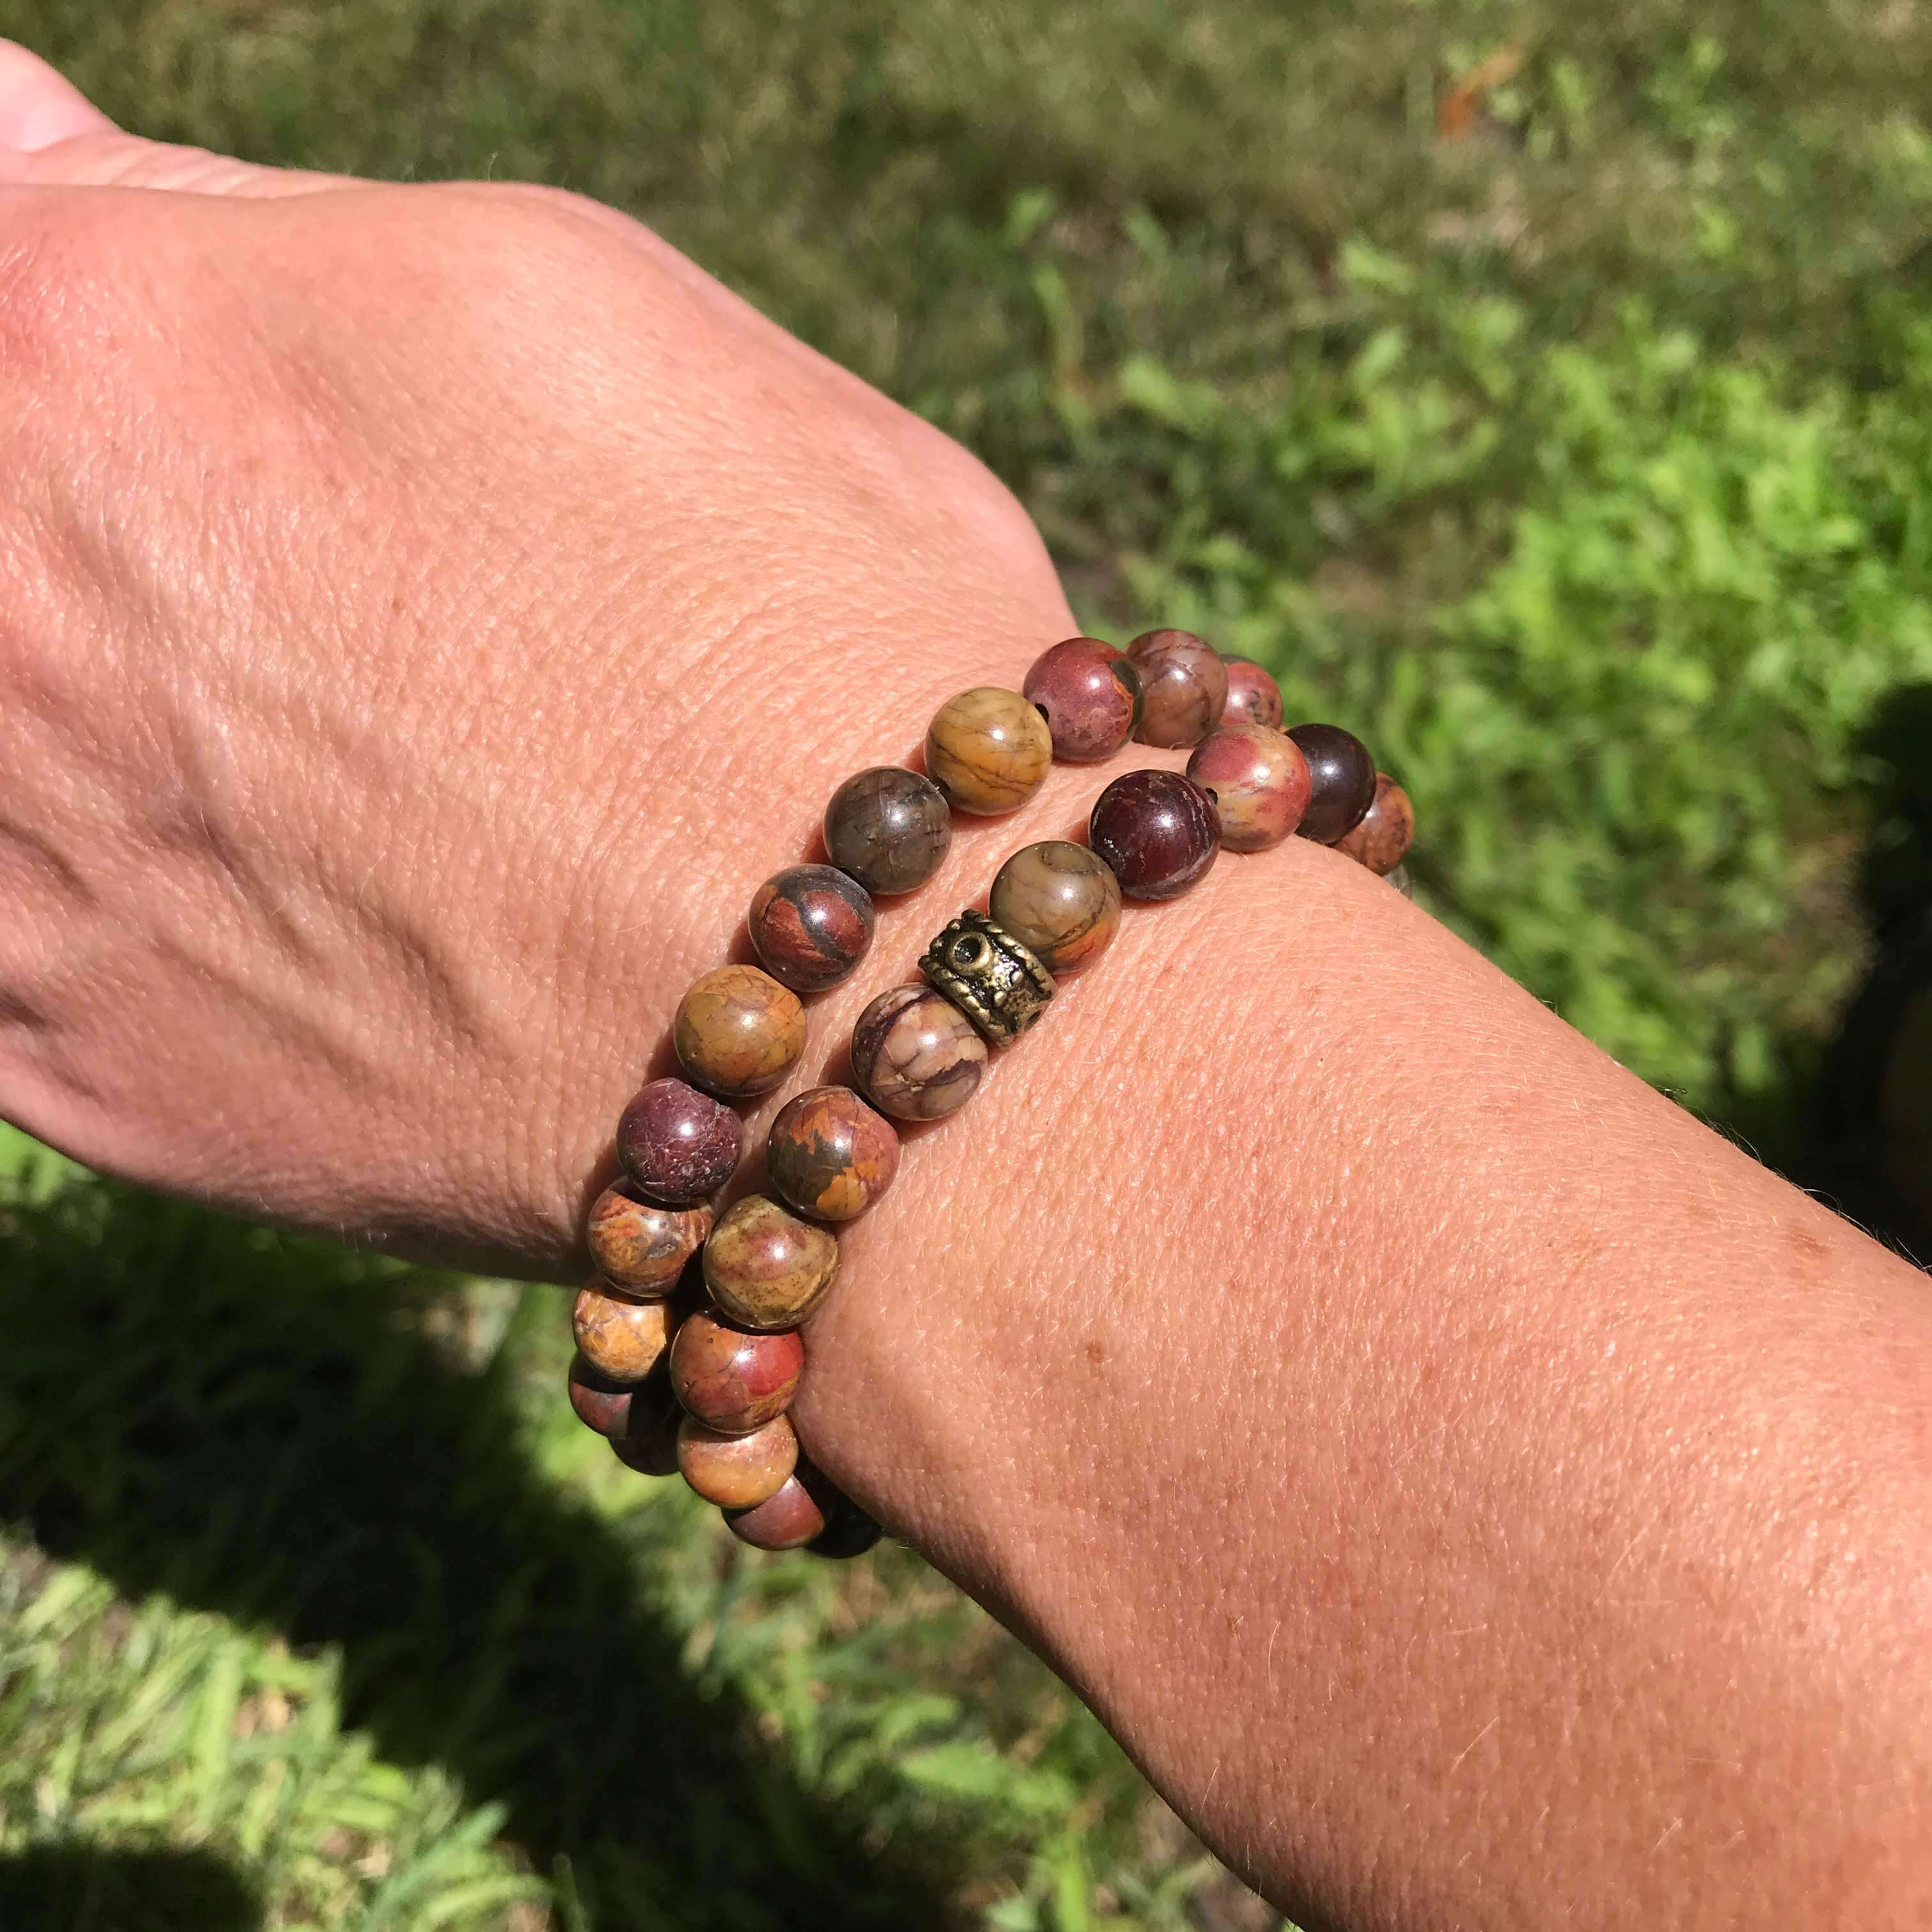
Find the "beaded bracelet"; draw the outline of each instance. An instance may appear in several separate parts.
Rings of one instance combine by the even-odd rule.
[[[960,1108],[980,1087],[990,1054],[1037,1022],[1061,978],[1093,964],[1114,937],[1124,896],[1154,902],[1178,897],[1205,874],[1220,850],[1262,851],[1296,832],[1334,847],[1407,890],[1399,868],[1414,831],[1408,799],[1349,733],[1321,724],[1281,730],[1281,694],[1265,670],[1178,630],[1138,636],[1125,652],[1084,636],[1055,644],[1034,664],[1020,693],[980,686],[942,706],[926,737],[926,776],[896,766],[863,771],[835,793],[823,830],[830,865],[787,868],[754,895],[750,933],[764,968],[725,967],[700,978],[678,1008],[673,1042],[686,1078],[653,1081],[624,1110],[616,1140],[625,1175],[592,1207],[586,1238],[599,1271],[577,1296],[570,1394],[578,1414],[634,1470],[684,1478],[754,1547],[853,1556],[872,1546],[879,1528],[805,1457],[788,1415],[806,1358],[800,1330],[832,1286],[838,1248],[828,1226],[862,1214],[890,1186],[900,1153],[893,1122],[938,1120]],[[1088,847],[1052,839],[1014,853],[994,879],[986,914],[968,908],[939,932],[920,962],[922,982],[891,988],[866,1007],[851,1035],[854,1087],[818,1086],[798,1094],[773,1119],[766,1142],[769,1193],[746,1196],[714,1222],[709,1203],[737,1168],[742,1126],[727,1102],[766,1093],[792,1070],[806,1044],[801,992],[823,991],[848,978],[869,949],[876,920],[871,895],[908,892],[931,878],[949,848],[952,810],[989,815],[1016,809],[1038,790],[1053,757],[1095,763],[1130,738],[1192,752],[1185,773],[1142,770],[1110,783],[1093,808]],[[709,1305],[678,1288],[696,1253]]]

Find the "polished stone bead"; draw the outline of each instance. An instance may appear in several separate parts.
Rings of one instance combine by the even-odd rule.
[[[722,1188],[735,1172],[742,1154],[742,1123],[733,1109],[679,1078],[664,1078],[650,1082],[632,1100],[621,1117],[616,1133],[617,1155],[631,1178],[649,1198],[666,1204],[685,1207],[703,1200]]]
[[[671,1389],[667,1362],[660,1362],[645,1381],[632,1390],[628,1412],[621,1432],[609,1437],[611,1449],[620,1461],[637,1472],[660,1478],[678,1473],[677,1436],[685,1415]]]
[[[988,1047],[965,1016],[937,992],[926,986],[908,985],[890,988],[870,1004],[855,1024],[850,1045],[855,1084],[871,1103],[894,1118],[910,1120],[936,1119],[952,1113],[970,1098],[984,1076]]]
[[[687,1415],[678,1430],[677,1463],[689,1486],[705,1501],[725,1509],[752,1508],[774,1494],[791,1478],[798,1460],[798,1440],[788,1418],[782,1414],[746,1436],[723,1435]]]
[[[830,862],[871,894],[892,895],[912,891],[930,879],[949,850],[952,814],[944,796],[929,778],[902,766],[868,768],[844,782],[835,793],[825,815],[822,832]]]
[[[899,1137],[892,1125],[849,1087],[823,1086],[808,1090],[789,1102],[772,1122],[766,1142],[768,1178],[774,1192],[799,1213],[831,1221],[849,1220],[874,1204],[889,1188],[896,1172],[900,1153]]]
[[[830,866],[809,865],[788,868],[766,880],[754,897],[749,916],[750,937],[765,968],[787,986],[800,992],[822,991],[840,983],[857,968],[872,944],[876,920],[870,895],[847,874]]]
[[[1070,762],[1090,763],[1106,759],[1127,742],[1139,720],[1142,689],[1138,669],[1125,653],[1100,639],[1079,635],[1052,646],[1031,666],[1023,685],[1023,696],[1039,710],[1048,724],[1054,756]]]
[[[726,1511],[725,1520],[733,1534],[749,1546],[769,1552],[782,1552],[803,1547],[823,1534],[826,1526],[824,1514],[804,1484],[795,1475],[770,1498],[750,1510]]]
[[[925,757],[928,773],[953,808],[975,815],[998,815],[1018,808],[1035,794],[1051,768],[1053,748],[1050,733],[1042,716],[1021,694],[997,687],[976,687],[950,698],[935,715],[926,735]]]
[[[814,1496],[826,1521],[826,1528],[806,1546],[811,1555],[838,1560],[848,1560],[866,1554],[880,1540],[882,1528],[871,1516],[838,1490],[832,1490],[828,1494],[815,1492]]]
[[[1297,744],[1280,730],[1265,726],[1238,724],[1219,727],[1194,750],[1186,772],[1214,801],[1222,847],[1233,851],[1252,852],[1270,849],[1294,833],[1309,805],[1312,784],[1307,762]]]
[[[775,1200],[754,1194],[737,1201],[722,1217],[704,1250],[703,1267],[706,1283],[723,1316],[736,1324],[756,1330],[795,1328],[806,1320],[831,1288],[838,1262],[836,1238],[829,1232],[798,1218]]]
[[[663,1358],[677,1322],[668,1300],[637,1300],[617,1293],[600,1276],[581,1288],[573,1306],[572,1326],[579,1352],[587,1363],[614,1383],[634,1384],[641,1382]]]
[[[696,1084],[718,1096],[737,1099],[762,1094],[779,1084],[790,1071],[803,1050],[807,1032],[804,1010],[796,994],[757,967],[734,964],[714,970],[694,982],[676,1011],[673,1043],[684,1071]]]
[[[579,1354],[573,1358],[568,1375],[568,1390],[572,1406],[581,1422],[597,1432],[614,1438],[625,1435],[629,1430],[634,1395],[640,1384],[621,1383],[602,1373]]]
[[[1280,730],[1285,710],[1281,692],[1274,678],[1262,667],[1245,658],[1223,655],[1228,680],[1228,694],[1221,717],[1222,724],[1251,723]]]
[[[796,1389],[803,1363],[803,1346],[796,1330],[758,1334],[731,1325],[706,1311],[689,1315],[678,1328],[669,1355],[671,1384],[685,1411],[722,1434],[748,1434],[786,1409]]]
[[[685,1265],[712,1229],[712,1213],[706,1204],[680,1209],[663,1207],[645,1200],[633,1183],[622,1180],[606,1189],[592,1204],[586,1224],[586,1241],[598,1270],[615,1286],[637,1296],[662,1296],[670,1292]]]
[[[1090,820],[1089,836],[1092,849],[1113,869],[1126,897],[1143,900],[1167,900],[1179,896],[1198,880],[1212,866],[1220,848],[1220,825],[1214,802],[1196,783],[1181,774],[1156,769],[1128,772],[1108,785],[1097,800]]]
[[[1022,943],[1056,976],[1078,971],[1097,959],[1112,942],[1118,929],[1121,908],[1120,884],[1112,868],[1090,849],[1066,841],[1052,840],[1026,846],[1008,860],[996,876],[989,895],[989,913],[999,926]]]
[[[1136,735],[1142,742],[1162,748],[1189,748],[1196,744],[1220,722],[1228,690],[1226,665],[1213,649],[1191,632],[1169,628],[1146,632],[1130,641],[1127,652],[1140,673],[1143,688],[1142,715]]]
[[[1374,796],[1367,812],[1354,829],[1335,843],[1335,849],[1354,859],[1378,876],[1388,876],[1400,866],[1412,842],[1415,824],[1413,808],[1405,791],[1387,773],[1377,772]]]
[[[1297,725],[1288,734],[1303,751],[1311,776],[1311,800],[1298,830],[1301,836],[1318,843],[1333,846],[1353,830],[1366,813],[1374,797],[1376,773],[1372,760],[1360,740],[1340,727],[1317,723]]]

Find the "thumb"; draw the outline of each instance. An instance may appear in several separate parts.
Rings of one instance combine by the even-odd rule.
[[[115,186],[213,194],[265,196],[306,194],[339,184],[337,178],[257,166],[195,148],[151,142],[124,133],[55,70],[22,46],[0,39],[0,184],[56,186]]]

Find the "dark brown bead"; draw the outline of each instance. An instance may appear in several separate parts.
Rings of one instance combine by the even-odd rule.
[[[799,1213],[834,1222],[852,1219],[876,1202],[888,1189],[896,1172],[901,1148],[898,1135],[890,1123],[848,1087],[826,1086],[810,1089],[789,1102],[772,1122],[767,1139],[767,1172],[773,1192]]]
[[[844,782],[834,794],[824,820],[823,833],[830,862],[871,894],[891,895],[910,892],[928,880],[945,857],[951,838],[951,813],[945,798],[929,778],[902,767],[885,766],[862,771]]]
[[[836,1559],[849,1559],[866,1553],[881,1539],[881,1526],[834,1484],[814,1463],[801,1455],[796,1474],[818,1506],[826,1526],[807,1546],[812,1555]]]
[[[1222,724],[1250,723],[1279,730],[1285,713],[1282,694],[1276,681],[1261,666],[1245,658],[1223,654],[1228,679],[1228,694],[1220,720]]]
[[[1050,770],[1054,746],[1042,715],[1020,694],[999,687],[978,686],[956,694],[940,709],[929,725],[923,749],[928,772],[953,809],[978,816],[999,815],[1016,809],[1033,796]]]
[[[757,1331],[796,1328],[809,1316],[832,1285],[838,1264],[838,1241],[829,1231],[802,1220],[772,1199],[753,1194],[736,1202],[722,1218],[703,1251],[705,1282],[724,1318]]]
[[[705,1204],[681,1209],[662,1207],[646,1200],[628,1179],[608,1187],[592,1206],[586,1226],[586,1240],[598,1270],[616,1287],[639,1296],[667,1295],[712,1228],[712,1211]]]
[[[674,1044],[685,1072],[696,1084],[718,1096],[740,1099],[765,1093],[782,1082],[803,1052],[807,1030],[803,1009],[796,994],[758,967],[731,964],[704,974],[687,992],[674,1016]]]
[[[1039,710],[1048,724],[1054,756],[1070,762],[1088,763],[1105,760],[1128,741],[1139,721],[1142,686],[1138,668],[1125,653],[1100,639],[1079,635],[1054,645],[1038,658],[1026,675],[1022,694]]]
[[[734,1536],[750,1546],[768,1552],[782,1552],[803,1547],[824,1533],[826,1526],[824,1514],[804,1484],[794,1475],[772,1496],[751,1509],[725,1512],[725,1520]]]
[[[1318,723],[1297,725],[1288,734],[1302,750],[1309,766],[1311,782],[1311,800],[1298,830],[1301,836],[1318,843],[1332,845],[1341,840],[1362,820],[1374,798],[1376,773],[1372,760],[1362,742],[1340,727]]]
[[[576,1298],[572,1314],[573,1330],[580,1354],[590,1366],[614,1382],[631,1385],[642,1381],[664,1356],[677,1322],[668,1300],[638,1300],[621,1295],[599,1276],[585,1286]]]
[[[641,1384],[620,1383],[599,1372],[580,1354],[573,1358],[568,1376],[568,1389],[572,1406],[581,1422],[598,1433],[614,1438],[626,1434],[629,1428],[634,1392]]]
[[[655,1202],[680,1208],[701,1202],[722,1188],[735,1172],[742,1154],[742,1124],[734,1110],[680,1079],[667,1077],[649,1083],[633,1098],[620,1118],[616,1138],[619,1158],[640,1192]]]
[[[1305,758],[1294,741],[1272,727],[1238,724],[1218,727],[1194,750],[1186,772],[1214,801],[1224,848],[1250,853],[1270,849],[1293,834],[1310,802],[1311,782]]]
[[[658,1478],[678,1474],[677,1438],[685,1414],[671,1390],[666,1364],[661,1362],[643,1384],[632,1390],[630,1406],[622,1432],[609,1438],[612,1450],[621,1462],[637,1472]]]
[[[772,1334],[753,1333],[730,1325],[709,1312],[698,1312],[688,1317],[679,1328],[670,1351],[670,1376],[677,1399],[688,1412],[722,1434],[748,1434],[784,1411],[795,1391],[803,1364],[803,1346],[796,1330]]]
[[[1354,828],[1335,844],[1335,849],[1354,859],[1378,876],[1388,876],[1400,866],[1413,840],[1414,826],[1414,809],[1406,793],[1388,774],[1377,772],[1374,797],[1366,813]]]
[[[764,968],[784,985],[798,992],[822,991],[838,984],[856,968],[872,944],[876,920],[872,901],[866,890],[845,873],[830,866],[807,865],[788,868],[765,882],[754,897],[749,917],[750,936]]]
[[[998,924],[1029,950],[1054,976],[1073,973],[1093,963],[1111,944],[1118,928],[1121,908],[1120,884],[1111,868],[1091,849],[1054,839],[1025,847],[1007,860],[994,878],[989,898],[989,914]]]
[[[1141,900],[1167,900],[1179,896],[1198,880],[1212,866],[1220,847],[1220,829],[1214,803],[1199,785],[1181,774],[1157,769],[1128,772],[1106,787],[1095,804],[1089,825],[1091,848],[1113,869],[1126,896]]]
[[[963,1106],[976,1090],[986,1069],[988,1048],[968,1018],[940,993],[925,986],[903,986],[890,989],[871,1003],[855,1023],[850,1045],[855,1084],[874,1106],[898,1120],[928,1120],[942,1118]]]
[[[746,1436],[725,1436],[687,1416],[678,1431],[678,1466],[691,1488],[706,1501],[724,1509],[751,1508],[766,1500],[792,1478],[798,1459],[798,1440],[788,1418],[782,1414]]]
[[[1220,720],[1228,692],[1227,668],[1216,652],[1192,633],[1176,629],[1157,629],[1141,634],[1130,642],[1127,652],[1140,673],[1143,688],[1142,715],[1136,735],[1142,742],[1162,748],[1190,748],[1198,742]]]

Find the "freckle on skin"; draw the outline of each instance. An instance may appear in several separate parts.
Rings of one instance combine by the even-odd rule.
[[[1098,1340],[1088,1341],[1085,1346],[1085,1353],[1089,1361],[1096,1366],[1102,1364],[1105,1359],[1105,1348]]]

